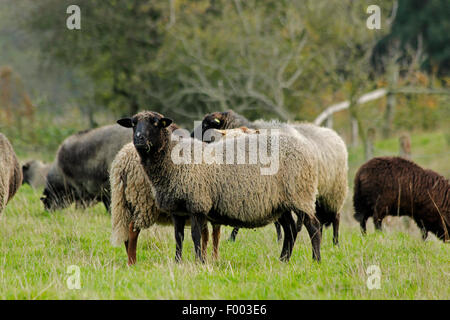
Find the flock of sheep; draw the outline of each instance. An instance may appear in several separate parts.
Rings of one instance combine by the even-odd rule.
[[[213,257],[217,259],[221,224],[235,227],[229,239],[234,240],[240,228],[257,228],[275,222],[279,241],[284,236],[280,260],[289,261],[298,232],[304,224],[311,239],[313,258],[319,262],[323,226],[333,226],[333,243],[337,246],[340,215],[347,195],[348,175],[347,150],[344,142],[334,130],[305,123],[288,124],[275,121],[250,121],[231,110],[206,115],[201,125],[189,135],[176,139],[172,138],[180,127],[157,112],[143,111],[129,118],[119,119],[117,124],[80,132],[67,138],[60,146],[52,165],[32,160],[21,167],[11,145],[5,136],[0,133],[0,218],[4,208],[23,182],[37,188],[43,186],[44,191],[41,199],[46,210],[52,211],[66,208],[72,204],[84,208],[102,201],[111,214],[112,224],[111,242],[115,245],[125,244],[129,265],[136,263],[137,241],[140,231],[156,224],[174,226],[176,245],[175,261],[181,261],[185,225],[190,223],[196,258],[204,262],[209,235],[207,221],[212,225]],[[378,157],[370,160],[359,169],[355,177],[353,200],[356,218],[365,234],[367,218],[373,217],[375,228],[380,229],[383,218],[388,215],[406,215],[412,217],[422,231],[424,240],[430,231],[445,242],[450,241],[450,184],[444,177],[430,170],[423,169],[411,161],[397,157]],[[274,174],[262,175],[260,163],[222,164],[211,162],[206,158],[196,163],[174,163],[173,156],[174,150],[205,150],[212,146],[226,149],[232,139],[238,151],[249,157],[247,146],[266,136],[270,142],[270,132],[275,129],[279,132],[279,168]],[[208,132],[219,138],[202,140]]]

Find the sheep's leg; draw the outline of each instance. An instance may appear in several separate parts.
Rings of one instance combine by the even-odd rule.
[[[360,222],[360,226],[362,235],[366,235],[367,231],[367,229],[366,224],[368,219],[365,217],[364,216]]]
[[[333,244],[337,246],[339,245],[339,239],[338,241],[339,235],[339,228],[340,216],[341,215],[337,214],[333,222]]]
[[[376,230],[378,231],[382,231],[382,220],[383,219],[374,217],[374,225]]]
[[[426,240],[428,236],[428,232],[425,228],[421,228],[422,238],[424,242]]]
[[[216,260],[218,259],[218,251],[220,236],[220,225],[213,225],[213,235],[212,233],[213,241],[213,259]]]
[[[237,234],[238,234],[239,228],[234,228],[232,231],[228,240],[234,242],[235,242]]]
[[[134,230],[134,224],[132,221],[129,226],[129,235],[128,239],[130,239],[126,242],[126,246],[128,255],[128,265],[132,265],[136,263],[136,254],[137,242],[140,230]]]
[[[196,257],[197,261],[198,260],[202,263],[204,263],[204,261],[201,250],[201,232],[204,224],[206,224],[206,220],[204,215],[198,214],[196,214],[191,217],[191,234],[194,245]]]
[[[304,223],[310,237],[312,246],[313,255],[313,259],[317,261],[321,261],[320,250],[321,235],[320,232],[320,222],[314,217],[310,217],[305,214],[305,216]]]
[[[284,262],[288,262],[292,253],[293,248],[297,234],[296,227],[295,223],[290,212],[282,214],[278,221],[283,228],[284,232],[284,239],[283,246],[280,257],[280,260]]]
[[[109,196],[102,196],[102,201],[105,207],[108,212],[112,212],[110,210],[110,207],[111,201]]]
[[[278,222],[273,223],[275,224],[275,226],[277,234],[277,240],[279,243],[282,239],[281,226],[282,225]]]
[[[173,215],[174,228],[175,234],[176,248],[175,261],[177,262],[181,262],[182,260],[182,251],[184,236],[184,230],[186,219],[186,217]]]
[[[209,239],[209,232],[207,223],[205,223],[202,229],[201,238],[202,245],[201,246],[202,254],[203,258],[206,258],[207,254],[207,246]]]

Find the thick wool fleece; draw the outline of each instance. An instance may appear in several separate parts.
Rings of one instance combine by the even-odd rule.
[[[141,163],[141,159],[132,142],[124,146],[116,156],[111,166],[110,180],[111,188],[111,204],[112,226],[112,233],[111,240],[112,244],[118,246],[128,239],[128,227],[131,222],[134,222],[134,228],[140,230],[148,228],[154,224],[167,225],[172,224],[171,217],[166,213],[160,211],[157,207],[155,202],[151,183]],[[223,139],[256,132],[255,130],[241,129],[234,130],[217,130],[219,136],[221,135]],[[177,129],[173,125],[172,130]]]
[[[156,203],[162,209],[169,212],[188,212],[192,214],[198,213],[206,215],[213,223],[249,228],[261,227],[277,220],[283,212],[294,211],[296,214],[306,214],[312,217],[315,216],[315,201],[316,201],[318,177],[314,146],[306,138],[300,137],[295,138],[288,134],[279,134],[279,170],[273,175],[261,175],[260,167],[266,167],[260,164],[206,164],[203,160],[200,164],[174,164],[171,157],[175,147],[181,149],[192,147],[191,148],[205,148],[206,144],[191,138],[178,141],[171,141],[169,131],[162,128],[160,150],[147,157],[143,157],[143,165],[154,187]],[[248,142],[253,139],[258,139],[260,135],[250,134],[236,138],[236,146],[244,147],[248,160]],[[226,140],[217,141],[217,145],[226,143]],[[239,142],[240,139],[246,139],[247,143]],[[266,138],[270,149],[271,140]],[[187,144],[184,148],[180,144]]]
[[[370,160],[360,167],[355,177],[354,198],[355,218],[359,221],[365,221],[372,216],[375,223],[381,224],[382,219],[388,215],[406,215],[412,217],[420,228],[424,231],[429,231],[433,233],[439,238],[446,241],[450,240],[448,234],[450,230],[450,182],[442,176],[431,170],[426,170],[406,159],[398,157],[378,157]]]
[[[124,241],[128,240],[128,227],[131,222],[134,222],[134,228],[140,230],[145,229],[151,226],[155,223],[166,225],[173,223],[169,215],[160,211],[157,207],[154,198],[151,184],[142,166],[140,157],[132,143],[127,143],[119,152],[116,156],[112,164],[110,177],[111,189],[111,201],[112,233],[111,240],[112,244],[117,246],[122,245]]]
[[[0,132],[0,219],[2,214],[2,213],[7,204],[15,194],[18,189],[22,183],[22,173],[21,168],[15,153],[12,146],[6,137]]]
[[[348,190],[347,183],[348,167],[347,160],[348,156],[345,144],[336,132],[330,129],[324,128],[307,123],[282,123],[278,121],[269,121],[259,120],[252,122],[232,110],[224,112],[215,112],[205,116],[202,123],[203,128],[229,129],[244,126],[255,129],[292,127],[303,136],[308,138],[315,147],[315,151],[317,155],[319,171],[319,177],[318,194],[316,210],[317,216],[321,223],[327,226],[331,223],[335,224],[339,219]]]

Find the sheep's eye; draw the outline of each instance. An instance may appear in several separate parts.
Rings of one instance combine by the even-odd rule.
[[[137,123],[137,119],[133,119],[132,122],[132,126],[135,127]]]
[[[220,120],[216,118],[215,117],[214,121],[219,124],[220,124]]]

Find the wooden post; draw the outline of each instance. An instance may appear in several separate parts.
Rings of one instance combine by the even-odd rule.
[[[351,117],[351,145],[352,147],[356,147],[358,144],[358,139],[359,135],[358,130],[358,123],[356,118],[352,116]]]
[[[411,145],[410,136],[407,134],[402,134],[399,139],[399,156],[409,160],[411,160]]]
[[[371,127],[367,131],[366,143],[365,150],[365,160],[367,161],[373,157],[374,151],[375,130],[375,129]]]
[[[391,133],[392,124],[394,116],[396,103],[396,97],[393,91],[396,87],[398,81],[399,69],[398,65],[396,63],[392,63],[392,64],[388,66],[389,80],[387,97],[386,102],[386,108],[384,117],[383,138],[388,138]]]
[[[326,119],[326,127],[332,129],[333,127],[333,116],[331,113]]]

